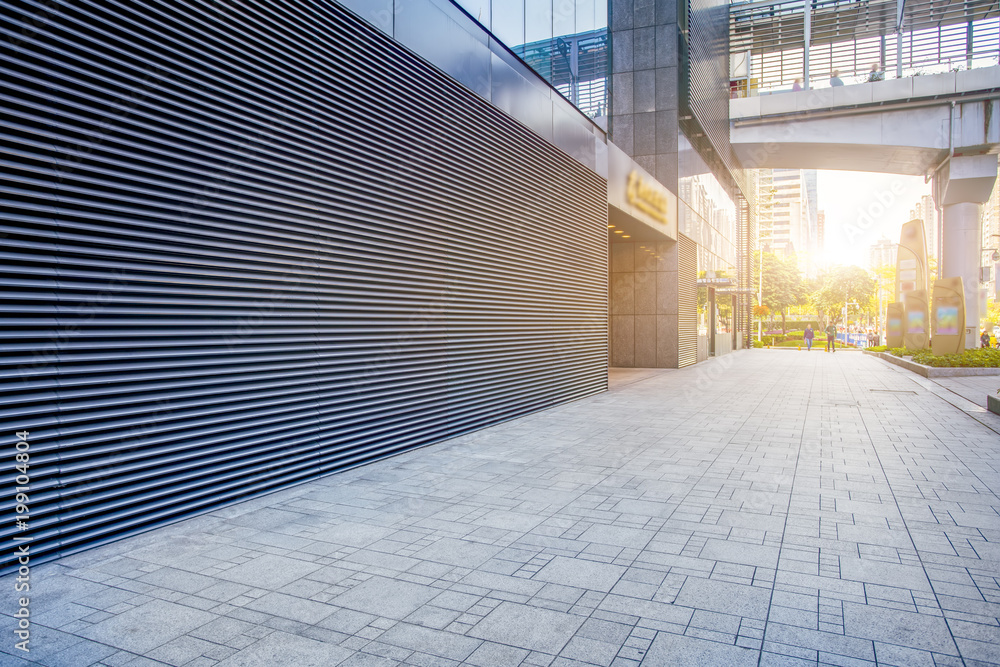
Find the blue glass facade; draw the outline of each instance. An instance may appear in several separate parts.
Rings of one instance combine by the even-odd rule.
[[[610,56],[607,0],[454,0],[557,89],[567,99],[588,116],[596,119],[606,115],[608,107],[608,65]]]

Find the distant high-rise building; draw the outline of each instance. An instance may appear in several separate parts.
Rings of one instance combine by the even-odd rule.
[[[997,292],[998,283],[996,274],[1000,264],[993,261],[993,250],[1000,250],[1000,185],[995,184],[989,200],[983,205],[982,242],[982,262],[983,274],[986,279],[984,287],[986,288],[988,297],[999,301]]]
[[[818,211],[817,216],[817,250],[820,254],[825,250],[825,211]]]
[[[759,207],[758,216],[759,244],[762,252],[774,252],[773,243],[773,212],[774,202],[773,177],[771,169],[759,169],[758,174],[758,197]]]
[[[818,222],[819,211],[818,210],[818,174],[816,170],[803,170],[803,180],[805,185],[806,197],[806,203],[805,210],[807,215],[808,225],[808,251],[815,257],[822,249],[819,239]]]
[[[770,241],[772,252],[798,256],[801,269],[808,275],[815,275],[817,264],[809,259],[818,251],[818,212],[815,202],[817,195],[816,170],[780,169],[772,169],[771,174],[772,187],[774,192],[773,203],[771,208],[772,226]]]
[[[884,237],[869,247],[869,268],[874,272],[885,266],[895,266],[897,258],[898,245],[887,238]]]
[[[928,194],[923,196],[910,211],[910,220],[919,219],[923,221],[924,230],[927,247],[927,253],[932,266],[938,266],[940,259],[940,249],[939,218],[937,209],[934,204],[932,196]]]
[[[771,245],[774,253],[791,254],[802,247],[800,243],[803,218],[803,194],[802,171],[797,169],[772,169],[772,184],[774,191],[772,207],[772,222]]]

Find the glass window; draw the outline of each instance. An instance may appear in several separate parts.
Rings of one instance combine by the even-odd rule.
[[[553,37],[552,26],[552,0],[525,0],[525,44],[549,40]]]
[[[607,0],[492,0],[492,32],[581,111],[593,119],[605,115],[608,105],[609,40],[607,26]],[[456,0],[466,7],[491,0]]]
[[[524,43],[524,0],[492,0],[492,32],[502,43],[513,49]]]
[[[577,33],[576,24],[577,7],[574,0],[552,0],[553,8],[553,33],[555,37],[566,36],[572,36]]]
[[[492,21],[490,4],[490,0],[453,0],[482,25],[488,29],[492,30],[491,25]]]

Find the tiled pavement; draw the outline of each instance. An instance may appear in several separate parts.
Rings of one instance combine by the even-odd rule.
[[[940,378],[935,380],[936,383],[965,398],[983,407],[986,407],[986,393],[996,393],[1000,387],[1000,376],[973,376],[970,377]]]
[[[53,667],[84,665],[269,666],[559,666],[816,665],[980,666],[1000,663],[1000,419],[934,383],[862,354],[752,350],[679,371],[627,375],[614,391],[34,568],[32,660]],[[0,663],[20,665],[9,629],[0,634]],[[12,581],[0,581],[2,604],[10,605]]]

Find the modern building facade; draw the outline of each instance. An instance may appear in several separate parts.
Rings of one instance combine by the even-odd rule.
[[[774,200],[772,208],[772,223],[771,242],[772,252],[799,257],[802,270],[815,276],[815,259],[820,248],[818,240],[819,230],[817,199],[817,174],[815,170],[784,169],[775,169],[770,171],[774,192]]]
[[[654,301],[639,298],[634,286],[648,283],[652,279],[630,269],[644,253],[635,241],[615,240],[612,245],[612,289],[611,360],[627,364],[636,342],[654,337],[667,353],[656,365],[683,365],[739,347],[749,334],[751,277],[755,274],[751,259],[756,248],[755,187],[751,173],[741,167],[729,145],[729,114],[728,3],[715,0],[648,2],[641,0],[613,0],[609,26],[612,42],[610,139],[678,197],[678,243],[666,250],[667,266],[695,272],[701,281],[697,298],[692,298],[685,280],[658,282]],[[629,330],[627,322],[644,317],[645,333]],[[656,303],[655,310],[644,309],[639,303]]]
[[[697,16],[674,4],[665,14],[628,3],[435,0],[315,0],[298,4],[261,0],[238,6],[205,1],[171,8],[139,2],[109,10],[69,5],[0,6],[0,20],[14,38],[0,45],[12,74],[4,80],[2,143],[9,162],[2,175],[6,230],[3,422],[10,432],[27,431],[31,445],[33,553],[40,559],[65,554],[248,497],[437,441],[606,389],[608,365],[678,367],[698,361],[700,312],[711,354],[731,350],[749,301],[723,292],[743,285],[752,268],[744,259],[755,242],[739,177],[718,133],[725,81],[725,41],[695,58],[684,31],[706,34],[722,5],[699,6]],[[613,69],[615,13],[632,15],[633,46],[620,34],[618,69]],[[698,276],[732,276],[728,284],[699,307]],[[611,80],[627,63],[636,73],[630,100]]]

